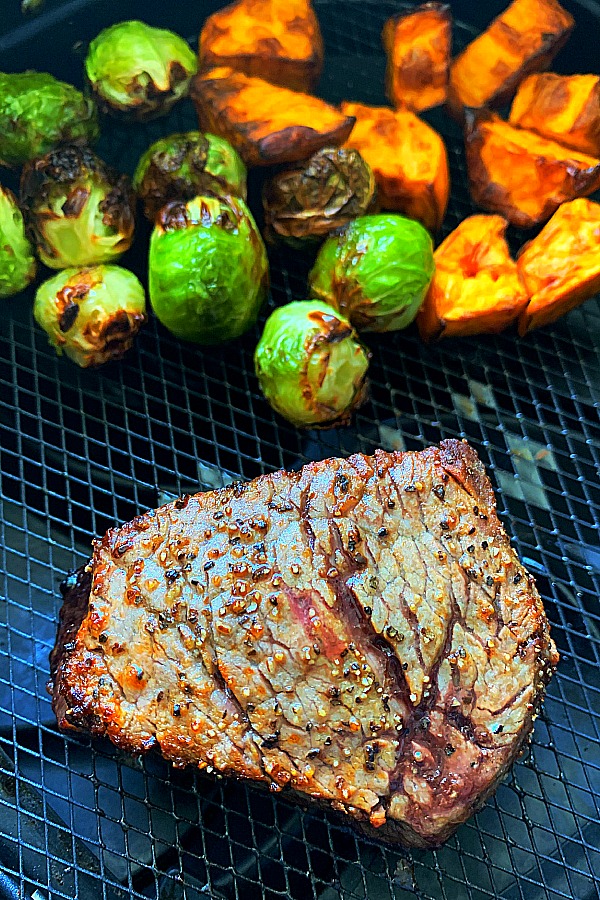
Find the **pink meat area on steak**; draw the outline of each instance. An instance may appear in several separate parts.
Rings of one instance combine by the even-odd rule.
[[[482,804],[512,762],[528,736],[556,657],[541,601],[532,580],[518,560],[497,517],[491,486],[474,451],[462,442],[448,441],[419,453],[378,453],[310,464],[297,473],[280,472],[225,490],[185,497],[110,532],[94,546],[87,614],[60,657],[54,679],[55,708],[60,724],[107,735],[115,744],[135,753],[157,746],[170,761],[267,782],[274,791],[288,786],[380,829],[381,836],[420,846],[437,845]]]

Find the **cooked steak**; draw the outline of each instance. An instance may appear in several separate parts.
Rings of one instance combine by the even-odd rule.
[[[139,517],[94,543],[93,559],[67,586],[56,648],[52,654],[53,704],[60,725],[108,736],[115,745],[138,754],[156,746],[173,763],[264,781],[275,791],[289,787],[348,814],[384,838],[418,846],[438,845],[492,793],[528,737],[557,656],[541,601],[531,577],[520,564],[497,517],[492,489],[477,455],[467,444],[452,440],[420,452],[362,455],[313,463],[294,473],[280,472],[218,491],[188,496]]]

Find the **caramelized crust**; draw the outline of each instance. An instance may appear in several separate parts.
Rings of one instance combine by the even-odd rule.
[[[452,17],[449,4],[437,2],[427,2],[413,10],[402,13],[389,19],[384,26],[382,38],[387,57],[386,84],[386,95],[395,106],[407,106],[418,112],[442,104],[446,101],[452,36]]]
[[[439,229],[445,214],[450,190],[448,160],[445,145],[440,135],[408,109],[393,110],[387,107],[377,107],[351,102],[341,103],[342,113],[357,119],[346,145],[357,150],[373,170],[378,189],[378,198],[383,209],[398,211],[419,221],[432,231]]]
[[[464,108],[497,107],[508,102],[523,79],[531,73],[545,70],[567,40],[574,26],[574,18],[555,0],[515,0],[455,59],[451,67],[448,99],[450,111],[458,118],[462,118]]]
[[[512,103],[509,120],[511,124],[532,130],[544,137],[555,140],[566,146],[594,156],[600,156],[600,75],[577,75],[567,76],[550,73],[529,76],[521,85]]]
[[[201,128],[226,139],[239,151],[247,165],[268,165],[304,159],[325,146],[338,146],[346,140],[352,129],[354,120],[318,98],[269,83],[260,78],[249,77],[230,68],[216,68],[198,75],[192,80],[191,95],[196,106]]]
[[[417,322],[421,336],[426,341],[445,337],[500,332],[517,317],[527,302],[528,296],[522,283],[504,236],[508,223],[503,217],[494,215],[474,215],[464,220],[440,245],[434,253],[436,268],[425,302],[418,314]]]
[[[600,204],[584,199],[578,199],[561,206],[538,235],[522,249],[517,263],[520,274],[526,286],[530,299],[519,320],[519,333],[522,334],[553,322],[600,291]]]
[[[59,643],[53,657],[54,707],[60,724],[107,736],[118,746],[139,754],[155,746],[177,766],[190,765],[262,781],[276,791],[288,786],[348,815],[383,838],[429,847],[447,838],[492,792],[526,741],[557,657],[540,597],[533,582],[517,558],[497,517],[491,486],[474,451],[463,442],[447,441],[419,453],[384,453],[311,463],[296,473],[280,472],[222,490],[180,499],[137,518],[94,543],[93,561],[66,596]],[[78,623],[67,631],[70,614]]]
[[[230,67],[249,76],[255,76],[295,90],[309,92],[314,88],[320,76],[323,63],[323,43],[318,22],[309,0],[238,0],[207,18],[201,32],[199,42],[199,58],[202,71],[219,66]]]
[[[600,160],[565,147],[525,129],[515,127],[494,114],[483,112],[477,115],[468,114],[465,136],[467,164],[472,196],[476,203],[485,209],[501,214],[512,224],[524,228],[532,227],[547,220],[563,202],[591,194],[600,187]]]

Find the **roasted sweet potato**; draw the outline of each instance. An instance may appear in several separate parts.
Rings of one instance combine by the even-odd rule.
[[[227,139],[239,152],[248,165],[268,165],[301,160],[325,146],[338,146],[348,138],[355,120],[314,96],[290,90],[227,68],[216,68],[196,76],[192,81],[191,94],[197,109],[201,128]]]
[[[469,112],[467,116],[465,141],[468,172],[473,199],[484,209],[502,214],[514,225],[526,228],[545,222],[561,204],[578,196],[587,196],[600,187],[600,159],[566,148],[554,141],[543,138],[531,131],[514,127],[493,113],[484,112],[474,115]]]
[[[357,149],[373,170],[378,188],[378,196],[383,209],[394,210],[418,220],[433,232],[443,222],[449,195],[449,173],[446,149],[443,141],[437,132],[407,109],[393,110],[387,107],[376,107],[351,102],[340,105],[344,114],[357,119],[346,146]]]
[[[527,303],[528,295],[518,273],[516,264],[512,259],[504,236],[508,222],[503,217],[496,215],[474,215],[462,221],[438,247],[434,254],[436,269],[426,299],[417,316],[417,323],[421,337],[426,341],[447,337],[500,332],[517,317]]]
[[[226,65],[249,76],[257,76],[274,83],[296,90],[309,91],[314,88],[320,76],[323,63],[323,43],[318,22],[309,0],[238,0],[207,18],[200,35],[199,44],[199,55],[201,71]]]
[[[567,40],[574,25],[573,17],[555,0],[515,0],[455,59],[451,67],[448,95],[449,108],[458,119],[462,118],[464,108],[497,107],[509,102],[519,84],[527,75],[544,70]]]
[[[543,136],[585,153],[600,157],[600,77],[596,75],[576,75],[568,76],[551,73],[530,75],[520,86],[512,104],[509,120],[511,124],[530,129]]]
[[[600,291],[600,204],[584,199],[577,199],[561,206],[537,236],[522,248],[517,261],[517,266],[530,298],[529,302],[519,317],[519,333],[522,335],[531,330],[553,322]]]
[[[423,110],[442,104],[446,99],[450,64],[452,17],[449,4],[438,2],[427,2],[413,10],[392,17],[385,24],[382,37],[387,56],[386,87],[387,96],[395,106],[407,106],[417,111]]]

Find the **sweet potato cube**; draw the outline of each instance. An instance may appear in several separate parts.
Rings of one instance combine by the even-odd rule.
[[[350,102],[341,104],[343,114],[356,118],[356,123],[345,146],[356,148],[373,170],[378,189],[378,196],[382,208],[397,211],[418,220],[432,231],[437,230],[443,221],[449,196],[449,172],[446,148],[440,135],[408,109],[393,110],[387,107],[376,107]]]
[[[442,104],[446,99],[450,64],[452,17],[449,4],[438,2],[427,2],[413,10],[392,17],[385,24],[382,37],[387,56],[386,85],[387,96],[395,106],[407,106],[417,111],[423,110]]]
[[[544,70],[567,40],[574,25],[573,17],[555,0],[515,0],[455,59],[451,67],[448,97],[450,110],[458,118],[462,118],[463,108],[498,107],[509,101],[520,83],[527,75]]]
[[[578,196],[587,196],[600,187],[600,159],[566,148],[554,141],[543,138],[531,131],[510,125],[495,114],[483,112],[477,115],[468,114],[465,139],[468,171],[472,195],[476,203],[485,209],[505,216],[509,222],[519,227],[527,228],[545,222],[562,203]]]
[[[519,276],[516,263],[512,259],[504,236],[508,222],[503,217],[495,215],[474,215],[462,221],[439,246],[434,254],[436,269],[426,299],[417,316],[417,323],[421,337],[426,341],[447,337],[500,332],[517,317],[527,302],[528,296]]]
[[[201,128],[227,139],[240,153],[247,165],[269,165],[305,159],[324,146],[340,146],[348,137],[354,124],[354,119],[316,97],[272,84],[262,79],[247,76],[228,68],[216,68],[194,77],[191,88],[191,95],[196,107]]]
[[[551,323],[600,291],[600,204],[584,199],[577,199],[561,206],[537,236],[523,247],[518,257],[517,267],[531,299],[519,317],[519,333],[522,335],[531,330]]]
[[[600,75],[576,75],[568,76],[551,73],[543,73],[530,76],[521,84],[513,101],[509,119],[510,123],[528,129],[571,148],[596,156],[600,156]]]
[[[318,22],[310,0],[238,0],[206,18],[199,40],[199,56],[201,70],[224,66],[297,90],[309,91],[314,88],[320,76],[323,63],[323,43]]]

